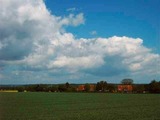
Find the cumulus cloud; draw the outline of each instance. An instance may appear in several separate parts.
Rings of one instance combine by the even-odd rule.
[[[78,15],[71,14],[64,17],[52,15],[47,9],[44,3],[44,1],[40,0],[33,1],[33,0],[22,1],[18,0],[11,1],[7,0],[1,0],[0,4],[0,67],[4,67],[3,74],[6,68],[6,72],[11,71],[11,72],[7,74],[14,74],[13,66],[18,66],[15,70],[17,74],[16,75],[20,76],[22,72],[28,74],[28,70],[34,72],[33,76],[29,79],[35,79],[35,72],[40,78],[40,74],[44,73],[43,74],[44,79],[52,77],[52,75],[56,75],[60,77],[64,75],[69,78],[74,78],[78,79],[85,78],[84,75],[91,77],[87,79],[93,78],[93,76],[101,76],[106,77],[117,76],[117,77],[122,75],[125,76],[143,76],[147,75],[152,76],[160,76],[159,70],[160,66],[160,55],[153,53],[151,49],[147,48],[143,45],[143,40],[139,38],[132,38],[124,36],[122,37],[115,36],[108,38],[96,38],[88,39],[82,38],[78,39],[71,33],[66,32],[63,26],[77,26],[84,23],[85,21],[83,13],[77,14]],[[96,31],[93,31],[93,34],[96,34]]]
[[[80,24],[84,24],[84,22],[85,22],[83,13],[81,13],[77,15],[71,14],[67,17],[63,18],[63,20],[60,16],[59,19],[60,19],[59,22],[61,26],[63,25],[67,25],[78,26]]]
[[[23,59],[25,55],[26,56],[27,56],[32,52],[34,52],[35,47],[39,46],[39,44],[49,44],[50,42],[50,38],[53,38],[57,34],[61,34],[62,30],[62,26],[67,25],[71,25],[76,26],[80,24],[84,23],[84,21],[83,14],[81,13],[77,15],[71,14],[70,15],[63,18],[64,17],[55,16],[50,14],[42,0],[34,1],[31,0],[23,1],[16,0],[12,1],[1,0],[0,3],[1,4],[0,9],[0,27],[0,58],[2,60],[12,60]]]

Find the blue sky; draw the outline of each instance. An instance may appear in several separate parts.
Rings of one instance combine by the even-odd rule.
[[[0,84],[21,84],[50,83],[63,83],[67,82],[74,83],[94,83],[103,80],[112,83],[120,83],[121,80],[125,78],[129,78],[133,79],[135,83],[149,83],[152,79],[160,80],[160,17],[159,12],[160,0],[112,0],[78,0],[73,2],[72,0],[35,0],[37,1],[29,0],[25,1],[13,0],[8,1],[2,0],[0,2]]]
[[[145,46],[153,48],[154,52],[156,52],[160,53],[160,47],[159,49],[160,39],[160,14],[159,16],[160,7],[159,9],[160,1],[158,0],[120,0],[122,1],[116,0],[100,0],[102,1],[96,0],[89,1],[83,0],[78,0],[73,2],[72,0],[67,0],[69,1],[63,0],[46,0],[45,2],[47,6],[48,9],[53,13],[59,16],[63,16],[69,14],[69,12],[75,13],[79,13],[80,12],[84,13],[85,19],[86,20],[85,25],[80,26],[76,28],[71,27],[67,28],[67,31],[74,33],[78,38],[83,37],[87,38],[94,37],[110,37],[115,35],[120,36],[136,37],[141,38],[144,40],[144,44]],[[97,36],[93,36],[89,33],[92,31],[97,31]],[[73,11],[68,11],[66,10],[70,8],[75,8],[75,10]]]

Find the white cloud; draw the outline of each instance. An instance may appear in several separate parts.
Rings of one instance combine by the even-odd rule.
[[[160,57],[158,54],[151,53],[151,50],[147,48],[142,45],[142,40],[138,38],[136,39],[125,37],[116,37],[116,36],[106,39],[108,38],[87,39],[83,39],[75,40],[75,39],[72,34],[68,33],[66,33],[60,37],[59,37],[58,41],[53,41],[57,44],[53,44],[49,46],[51,47],[43,47],[41,48],[46,50],[45,51],[46,52],[41,52],[38,51],[30,56],[26,58],[28,65],[31,65],[38,68],[42,67],[46,69],[60,69],[58,68],[66,69],[66,71],[70,71],[75,72],[79,71],[83,72],[83,70],[87,70],[94,69],[91,71],[102,68],[103,66],[103,70],[98,72],[103,72],[107,74],[108,76],[107,72],[111,70],[113,73],[108,72],[111,74],[117,74],[116,70],[121,70],[125,73],[123,70],[128,71],[132,73],[134,72],[141,71],[143,72],[147,70],[145,69],[150,69],[150,73],[152,70],[152,74],[156,74],[157,68],[154,68],[156,67]],[[40,51],[44,51],[45,50],[41,50],[40,48]],[[157,62],[152,62],[155,61]]]
[[[15,59],[23,59],[25,55],[27,57],[30,53],[34,51],[35,47],[39,47],[41,43],[42,44],[50,44],[51,40],[49,39],[56,39],[55,36],[60,37],[58,36],[62,36],[63,28],[64,25],[68,25],[77,26],[84,23],[83,13],[77,14],[79,15],[70,14],[70,15],[66,17],[62,17],[51,15],[49,11],[47,10],[45,5],[43,1],[41,0],[32,1],[34,0],[21,1],[17,0],[12,1],[2,0],[0,2],[0,33],[0,50],[1,48],[0,55],[0,59],[8,60]]]
[[[91,31],[90,34],[93,35],[97,35],[97,31],[93,30],[95,31]]]
[[[72,8],[68,8],[66,11],[72,12],[76,10],[76,8],[74,7]]]
[[[23,69],[23,68],[31,70],[45,70],[52,74],[56,74],[60,76],[63,73],[72,73],[71,77],[80,74],[85,74],[97,76],[118,76],[122,74],[125,75],[135,75],[153,76],[157,75],[160,76],[159,70],[160,66],[160,55],[153,53],[151,49],[147,48],[143,45],[143,40],[139,38],[132,38],[124,36],[120,37],[115,36],[108,38],[100,38],[86,39],[84,38],[76,39],[72,33],[65,32],[64,27],[69,25],[73,26],[77,26],[85,22],[83,13],[77,14],[78,15],[70,14],[69,16],[63,17],[52,15],[47,9],[43,1],[39,0],[34,1],[32,0],[23,1],[17,0],[11,1],[5,0],[1,0],[0,3],[0,56],[0,65],[3,64],[4,66],[11,65],[16,65]],[[96,34],[96,31],[92,31],[92,34]]]
[[[74,57],[70,57],[64,56],[58,57],[53,61],[50,63],[48,67],[50,68],[59,67],[57,68],[61,67],[65,67],[78,70],[80,69],[93,68],[99,66],[101,66],[103,63],[104,62],[102,58],[99,56],[93,55],[95,56],[90,56]]]
[[[60,16],[59,21],[59,22],[61,26],[64,25],[68,25],[77,26],[81,24],[84,24],[85,22],[83,13],[79,13],[81,14],[73,15],[75,14],[70,14],[68,17],[62,18]]]

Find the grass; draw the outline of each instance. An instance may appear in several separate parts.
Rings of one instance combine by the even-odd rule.
[[[89,93],[31,93],[0,93],[0,120],[160,120],[160,94],[123,94]]]

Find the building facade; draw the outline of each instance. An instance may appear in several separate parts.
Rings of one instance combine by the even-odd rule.
[[[79,85],[76,90],[79,91],[85,91],[85,85]],[[90,84],[89,87],[89,91],[91,92],[95,91],[95,85]]]
[[[126,93],[131,92],[133,91],[133,86],[131,85],[118,85],[118,92],[128,92]]]

